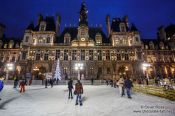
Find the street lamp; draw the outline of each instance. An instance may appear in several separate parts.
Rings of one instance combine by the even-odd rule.
[[[148,79],[148,73],[146,72],[147,68],[151,66],[151,64],[147,63],[143,63],[142,66],[143,72],[146,76]]]
[[[6,66],[6,80],[8,80],[9,75],[9,71],[13,71],[14,69],[14,64],[12,63],[7,63]]]
[[[82,80],[80,78],[80,70],[84,69],[83,68],[83,63],[76,63],[75,66],[75,70],[79,71],[78,72],[78,80]]]

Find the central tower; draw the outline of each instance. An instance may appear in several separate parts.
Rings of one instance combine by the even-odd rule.
[[[89,38],[89,32],[88,23],[87,16],[88,10],[87,10],[85,2],[82,2],[80,10],[79,14],[80,13],[79,21],[78,34],[77,36],[78,40],[83,41],[87,41]]]

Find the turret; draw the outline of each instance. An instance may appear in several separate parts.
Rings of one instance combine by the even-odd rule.
[[[109,37],[111,33],[110,20],[110,16],[108,15],[106,16],[106,20],[107,32],[107,36]]]

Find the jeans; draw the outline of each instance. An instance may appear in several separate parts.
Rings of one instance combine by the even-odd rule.
[[[82,103],[81,94],[77,94],[76,100],[76,104],[78,104],[78,100],[81,105]]]
[[[69,99],[70,97],[73,98],[72,93],[72,89],[69,89]]]
[[[125,95],[124,88],[125,87],[119,86],[119,92],[121,96]]]
[[[131,89],[130,88],[126,88],[126,90],[128,98],[132,97],[131,96]]]

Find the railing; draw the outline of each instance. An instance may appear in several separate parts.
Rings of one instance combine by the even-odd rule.
[[[175,90],[168,90],[163,87],[151,86],[141,85],[135,84],[133,89],[135,92],[139,92],[152,95],[168,99],[174,101],[175,101]]]

